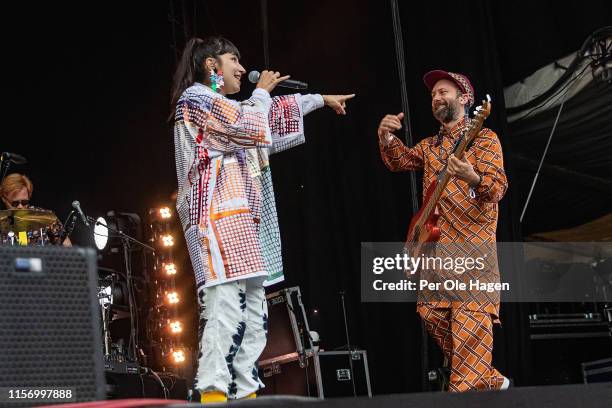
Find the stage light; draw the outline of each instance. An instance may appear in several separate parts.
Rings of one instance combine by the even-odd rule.
[[[148,219],[150,223],[155,224],[159,226],[165,224],[170,223],[173,215],[172,209],[168,206],[164,206],[159,208],[150,208],[148,212]]]
[[[174,304],[178,303],[180,299],[179,298],[178,294],[175,292],[170,292],[166,294],[166,296],[168,303],[173,304]]]
[[[159,210],[159,214],[162,219],[167,219],[171,218],[172,214],[170,208],[166,207],[164,207]]]
[[[186,359],[184,351],[180,349],[172,351],[172,355],[173,361],[176,363],[181,363],[185,361]]]
[[[94,238],[95,244],[98,250],[103,250],[106,246],[108,242],[109,234],[106,221],[103,217],[99,217],[96,221],[94,228]]]
[[[167,263],[169,264],[164,263],[163,266],[163,268],[167,276],[168,275],[169,276],[176,275],[177,271],[176,267],[174,263]]]
[[[168,234],[169,235],[164,235],[161,237],[163,246],[166,247],[170,247],[174,245],[174,240],[173,236]]]
[[[183,332],[182,331],[182,323],[179,321],[172,321],[174,322],[170,322],[169,327],[170,327],[170,331],[175,334]]]

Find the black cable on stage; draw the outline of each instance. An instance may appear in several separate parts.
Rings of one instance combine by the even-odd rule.
[[[399,77],[402,102],[402,107],[404,114],[403,122],[406,146],[414,146],[411,128],[409,120],[410,114],[409,104],[407,92],[406,71],[405,64],[403,40],[399,10],[398,0],[390,0],[391,6],[396,53],[397,64]],[[427,388],[427,372],[429,363],[428,356],[428,336],[423,321],[420,319],[421,349],[420,347],[421,361],[421,385],[424,392]],[[418,203],[416,177],[415,172],[410,172],[411,197],[413,214],[417,213],[418,209]]]

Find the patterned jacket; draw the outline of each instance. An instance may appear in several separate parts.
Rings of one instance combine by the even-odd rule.
[[[250,98],[242,102],[233,101],[213,91],[209,87],[197,83],[184,91],[176,106],[174,134],[178,186],[177,209],[183,228],[198,287],[215,285],[229,281],[261,276],[267,278],[266,285],[283,281],[280,235],[268,156],[305,142],[302,116],[324,105],[321,95],[290,95],[272,98],[264,89],[256,89]]]
[[[489,129],[483,128],[464,156],[482,178],[481,183],[473,190],[462,180],[452,177],[442,194],[439,203],[440,216],[438,223],[441,233],[439,242],[449,244],[455,243],[492,244],[496,243],[496,231],[498,215],[498,203],[505,194],[508,184],[503,165],[503,154],[497,135]],[[465,121],[461,121],[449,132],[442,132],[437,136],[429,137],[417,143],[414,147],[408,148],[394,135],[388,143],[379,138],[379,147],[383,161],[388,168],[393,171],[423,170],[423,192],[425,193],[432,182],[444,168],[456,142],[466,127]],[[464,302],[461,306],[469,310],[482,311],[498,315],[499,307],[499,294],[495,293],[487,299],[476,299],[472,302]],[[492,281],[499,281],[499,273],[496,261],[488,277]],[[438,306],[445,307],[448,303],[438,302]]]

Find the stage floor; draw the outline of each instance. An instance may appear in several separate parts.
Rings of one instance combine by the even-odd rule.
[[[343,398],[323,400],[312,398],[289,396],[266,396],[251,400],[231,402],[229,406],[260,407],[302,407],[306,406],[320,408],[361,408],[404,407],[467,408],[478,407],[501,408],[533,407],[542,408],[581,408],[585,407],[610,408],[612,404],[612,382],[585,385],[581,384],[573,385],[529,387],[519,387],[504,391],[487,391],[456,394],[438,392],[430,393],[397,394],[376,396],[372,398],[363,397],[355,398]],[[202,404],[163,400],[113,400],[88,403],[58,405],[52,407],[81,408],[162,407],[176,408],[191,407]],[[226,404],[215,404],[221,406]]]

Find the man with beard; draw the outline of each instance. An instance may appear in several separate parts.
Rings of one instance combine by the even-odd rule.
[[[423,189],[424,193],[440,173],[446,171],[452,176],[438,201],[440,237],[440,244],[466,243],[482,245],[495,244],[498,212],[498,203],[504,195],[507,188],[507,180],[504,172],[502,151],[496,133],[483,127],[461,160],[451,154],[456,142],[469,127],[468,110],[474,103],[474,90],[467,76],[435,69],[424,76],[425,85],[431,92],[433,116],[442,124],[438,134],[423,140],[413,147],[406,147],[392,132],[401,129],[404,114],[386,115],[379,124],[378,132],[380,153],[385,164],[391,171],[406,171],[423,170]],[[420,296],[417,305],[417,311],[425,323],[427,330],[441,348],[451,365],[449,391],[460,392],[476,389],[507,389],[510,381],[492,366],[493,339],[492,334],[493,323],[499,323],[499,297],[483,301],[476,300],[458,302],[441,299],[424,298]],[[499,273],[496,267],[491,272],[499,280]]]

